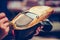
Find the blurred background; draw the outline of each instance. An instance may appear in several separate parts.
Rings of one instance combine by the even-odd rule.
[[[39,4],[40,6],[50,6],[51,7],[54,8],[54,12],[51,14],[51,16],[48,18],[52,22],[52,25],[53,25],[53,29],[51,30],[52,31],[47,33],[46,32],[40,32],[40,34],[37,37],[36,36],[32,38],[31,40],[59,40],[60,39],[60,0],[0,0],[0,5],[2,5],[2,6],[0,6],[1,8],[0,8],[1,9],[0,12],[2,12],[2,11],[6,12],[7,15],[9,19],[12,20],[12,18],[14,18],[14,16],[16,16],[17,13],[27,10],[30,8],[34,6],[38,6]],[[9,11],[7,12],[7,11]],[[8,13],[8,12],[10,12]],[[11,14],[13,14],[11,15]],[[4,3],[4,4],[3,4]],[[9,14],[10,13],[10,14]],[[12,17],[11,17],[12,16]]]

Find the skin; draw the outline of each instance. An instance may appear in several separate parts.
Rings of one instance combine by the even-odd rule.
[[[7,34],[8,36],[9,28],[9,22],[7,21],[9,21],[5,14],[6,13],[1,12],[3,13],[0,13],[0,32],[1,30],[0,35],[0,40],[6,36]]]
[[[6,36],[8,35],[9,29],[9,21],[4,12],[1,12],[0,15],[0,32],[1,30],[0,35],[0,40],[1,40]],[[35,34],[33,35],[38,35],[41,30],[43,27],[41,26],[42,27],[38,27]],[[25,5],[26,5],[27,1],[27,0],[22,3]],[[14,35],[14,30],[12,30],[12,34]],[[35,2],[37,0],[32,0]],[[29,10],[29,7],[28,8]],[[25,8],[25,10],[26,10],[26,9]]]
[[[35,35],[34,33],[35,36],[39,34],[43,27],[42,25],[40,28],[40,25],[37,29]]]
[[[0,13],[0,32],[1,30],[0,35],[0,40],[4,38],[4,37],[8,35],[9,29],[9,21],[5,14],[6,13],[1,12],[3,13]],[[35,34],[33,35],[38,35],[41,30],[43,27],[38,27]],[[12,33],[13,33],[13,32],[12,31]]]

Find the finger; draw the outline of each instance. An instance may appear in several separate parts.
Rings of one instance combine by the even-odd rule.
[[[39,33],[37,29],[36,32],[34,35],[38,35]]]
[[[7,34],[9,32],[9,28],[8,26],[5,30],[5,34]]]
[[[41,27],[38,27],[37,30],[38,32],[41,31]]]
[[[41,26],[36,29],[40,32],[42,30],[43,26]]]
[[[36,30],[36,33],[33,35],[38,35],[41,29],[40,28],[39,26]]]
[[[6,17],[2,19],[1,18],[0,23],[4,23],[9,21],[7,17]]]
[[[9,26],[9,22],[4,23],[6,24],[1,24],[0,27],[2,30],[6,30]]]
[[[3,13],[0,13],[0,19],[6,16],[5,13],[1,12]]]
[[[43,26],[41,26],[36,29],[36,33],[33,35],[38,35],[41,30],[42,30]]]
[[[3,26],[8,27],[9,26],[9,22],[7,22],[3,24],[5,25]]]
[[[5,29],[9,26],[9,22],[4,23],[6,24],[1,23],[3,24],[0,24],[0,28],[4,30]]]

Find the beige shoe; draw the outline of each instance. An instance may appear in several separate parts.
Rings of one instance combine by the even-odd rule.
[[[20,13],[19,13],[11,22],[15,30],[22,30],[30,28],[37,24],[41,21],[42,21],[50,16],[51,13],[52,15],[53,9],[51,7],[45,6],[35,6],[31,8],[26,12]]]

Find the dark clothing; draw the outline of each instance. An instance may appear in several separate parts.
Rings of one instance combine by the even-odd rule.
[[[9,20],[12,20],[13,16],[11,12],[7,9],[7,1],[9,0],[0,0],[0,12],[2,12],[6,13],[6,17],[7,16]],[[11,32],[11,28],[9,32],[9,34],[2,40],[11,40],[13,37]]]
[[[8,0],[0,0],[0,12],[5,12],[6,13],[6,15],[10,21],[19,13],[17,11],[12,12],[9,9],[7,9],[7,2],[8,2]],[[16,37],[15,40],[28,40],[28,38],[31,38],[33,36],[34,32],[31,35],[29,35],[29,37],[27,38],[26,34],[27,35],[27,33],[29,34],[28,32],[31,30],[32,31],[33,29],[32,30],[30,29],[30,30],[27,29],[27,31],[26,30],[21,30],[21,31],[20,30],[19,31],[14,31],[17,32],[15,33]],[[14,36],[12,35],[11,30],[13,29],[11,27],[9,33],[3,40],[11,40],[14,39]],[[19,34],[21,35],[19,36]],[[17,39],[19,37],[19,39]],[[16,34],[16,33],[18,33]],[[20,11],[19,11],[20,12]],[[26,37],[25,37],[26,36]],[[25,37],[25,38],[24,37]]]
[[[34,34],[37,27],[38,27],[42,24],[37,24],[39,25],[35,25],[34,27],[24,30],[17,30],[19,31],[15,30],[14,29],[15,35],[15,37],[13,36],[11,32],[12,28],[10,28],[9,34],[2,40],[11,40],[15,38],[15,40],[27,40],[31,38],[31,36],[32,38]],[[5,12],[6,14],[6,15],[10,21],[19,13],[17,12],[22,12],[20,11],[13,11],[13,12],[8,9],[7,8],[7,4],[8,0],[0,0],[0,12]],[[47,31],[45,29],[43,30]],[[46,28],[48,27],[44,27]]]

